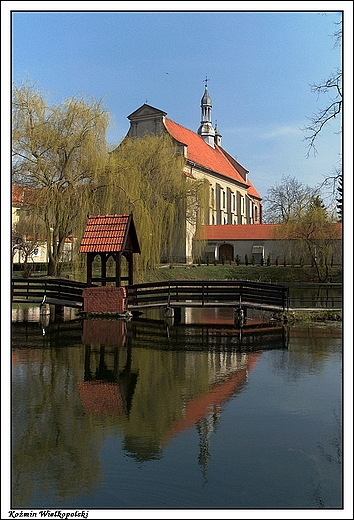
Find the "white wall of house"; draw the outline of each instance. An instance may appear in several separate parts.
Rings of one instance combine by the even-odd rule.
[[[273,265],[277,258],[280,265],[286,257],[287,266],[291,264],[293,258],[295,264],[299,264],[301,254],[296,240],[263,240],[233,240],[229,241],[215,240],[207,242],[202,260],[212,262],[222,260],[220,253],[220,247],[227,245],[231,246],[233,253],[232,261],[236,259],[236,255],[239,255],[242,265],[245,261],[246,253],[250,264],[253,254],[257,264],[260,254],[262,250],[265,262],[269,256]],[[333,263],[337,265],[342,264],[342,240],[335,240],[333,248]],[[310,264],[312,260],[308,257],[303,257],[305,264]]]
[[[27,258],[27,263],[48,263],[47,244],[46,240],[38,244],[38,247],[35,248],[33,253]],[[61,256],[60,261],[64,262],[68,262],[72,260],[73,256],[73,242],[66,242],[64,246],[63,252]],[[23,264],[25,261],[24,257],[19,249],[15,249],[15,253],[13,257],[13,263]]]

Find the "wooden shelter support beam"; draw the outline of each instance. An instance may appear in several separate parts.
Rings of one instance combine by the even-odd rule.
[[[128,272],[128,283],[129,285],[133,285],[133,253],[129,252],[128,257],[128,267],[129,271]]]
[[[87,285],[90,286],[92,285],[92,266],[94,258],[94,254],[92,253],[88,253],[87,256]]]
[[[116,287],[120,287],[121,285],[121,254],[120,252],[116,252]]]
[[[107,262],[107,254],[105,253],[101,253],[100,258],[101,256],[101,270],[102,286],[106,286],[106,279],[105,281],[106,276],[107,268],[106,270]]]

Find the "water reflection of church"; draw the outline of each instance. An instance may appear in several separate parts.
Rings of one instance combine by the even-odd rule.
[[[155,459],[162,456],[163,447],[174,437],[182,432],[195,426],[199,435],[199,454],[198,461],[205,473],[210,457],[210,435],[217,430],[224,404],[245,388],[249,374],[260,356],[260,352],[243,352],[239,350],[223,348],[197,352],[177,350],[173,356],[179,360],[170,373],[168,366],[171,362],[171,352],[168,348],[148,349],[139,347],[139,328],[122,320],[96,320],[84,320],[82,340],[85,346],[85,355],[83,379],[76,384],[85,413],[105,417],[109,416],[124,429],[124,446],[127,454],[139,461]],[[163,347],[167,331],[160,328],[160,337],[155,330],[155,344]],[[186,334],[186,327],[181,327],[179,333]],[[179,373],[177,378],[171,373],[177,369]]]

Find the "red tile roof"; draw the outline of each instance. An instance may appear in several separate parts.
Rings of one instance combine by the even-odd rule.
[[[216,144],[214,149],[204,141],[199,135],[167,118],[165,118],[165,125],[168,132],[179,142],[187,146],[187,156],[189,161],[194,162],[200,166],[216,172],[226,177],[249,187],[249,193],[254,196],[261,198],[250,182],[246,182],[242,177],[240,173],[227,157],[227,153],[223,149]],[[241,165],[239,166],[246,171]],[[234,159],[235,163],[238,162]]]
[[[229,225],[207,225],[203,227],[203,232],[202,237],[208,241],[219,240],[217,241],[246,240],[278,240],[284,238],[284,234],[281,233],[282,225],[280,224],[257,224]],[[333,224],[334,228],[331,228],[333,232],[332,237],[340,239],[342,228],[341,222]]]
[[[126,243],[128,232],[133,232],[134,252],[141,252],[136,237],[135,229],[130,215],[126,214],[121,215],[113,214],[115,215],[95,216],[89,216],[81,243],[80,248],[80,253],[101,252],[119,252],[124,250]]]
[[[12,206],[20,205],[24,205],[35,204],[37,201],[38,195],[38,191],[32,188],[15,185],[12,185]]]
[[[228,225],[208,225],[204,226],[206,239],[210,241],[215,240],[243,240],[274,239],[279,238],[276,231],[279,227],[279,224],[251,224],[235,225],[232,224]]]
[[[247,179],[248,188],[247,193],[251,196],[259,199],[260,201],[262,198],[254,187],[252,183],[248,180]]]
[[[14,185],[12,185],[12,204],[21,204],[23,201],[24,188],[20,186]]]

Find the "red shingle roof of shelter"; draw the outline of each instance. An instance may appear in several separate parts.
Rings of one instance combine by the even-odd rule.
[[[261,197],[249,181],[245,181],[238,170],[228,159],[227,154],[222,148],[215,144],[215,148],[213,148],[204,141],[199,135],[167,118],[165,118],[165,125],[168,132],[179,142],[187,146],[188,154],[187,153],[188,160],[208,169],[218,173],[228,178],[243,184],[249,186],[250,194],[261,199]]]
[[[122,215],[114,214],[113,215],[97,216],[89,216],[81,243],[80,248],[80,253],[103,252],[120,252],[124,250],[127,242],[128,234],[132,234],[133,252],[140,253],[140,248],[137,239],[134,224],[131,215],[125,214]]]

